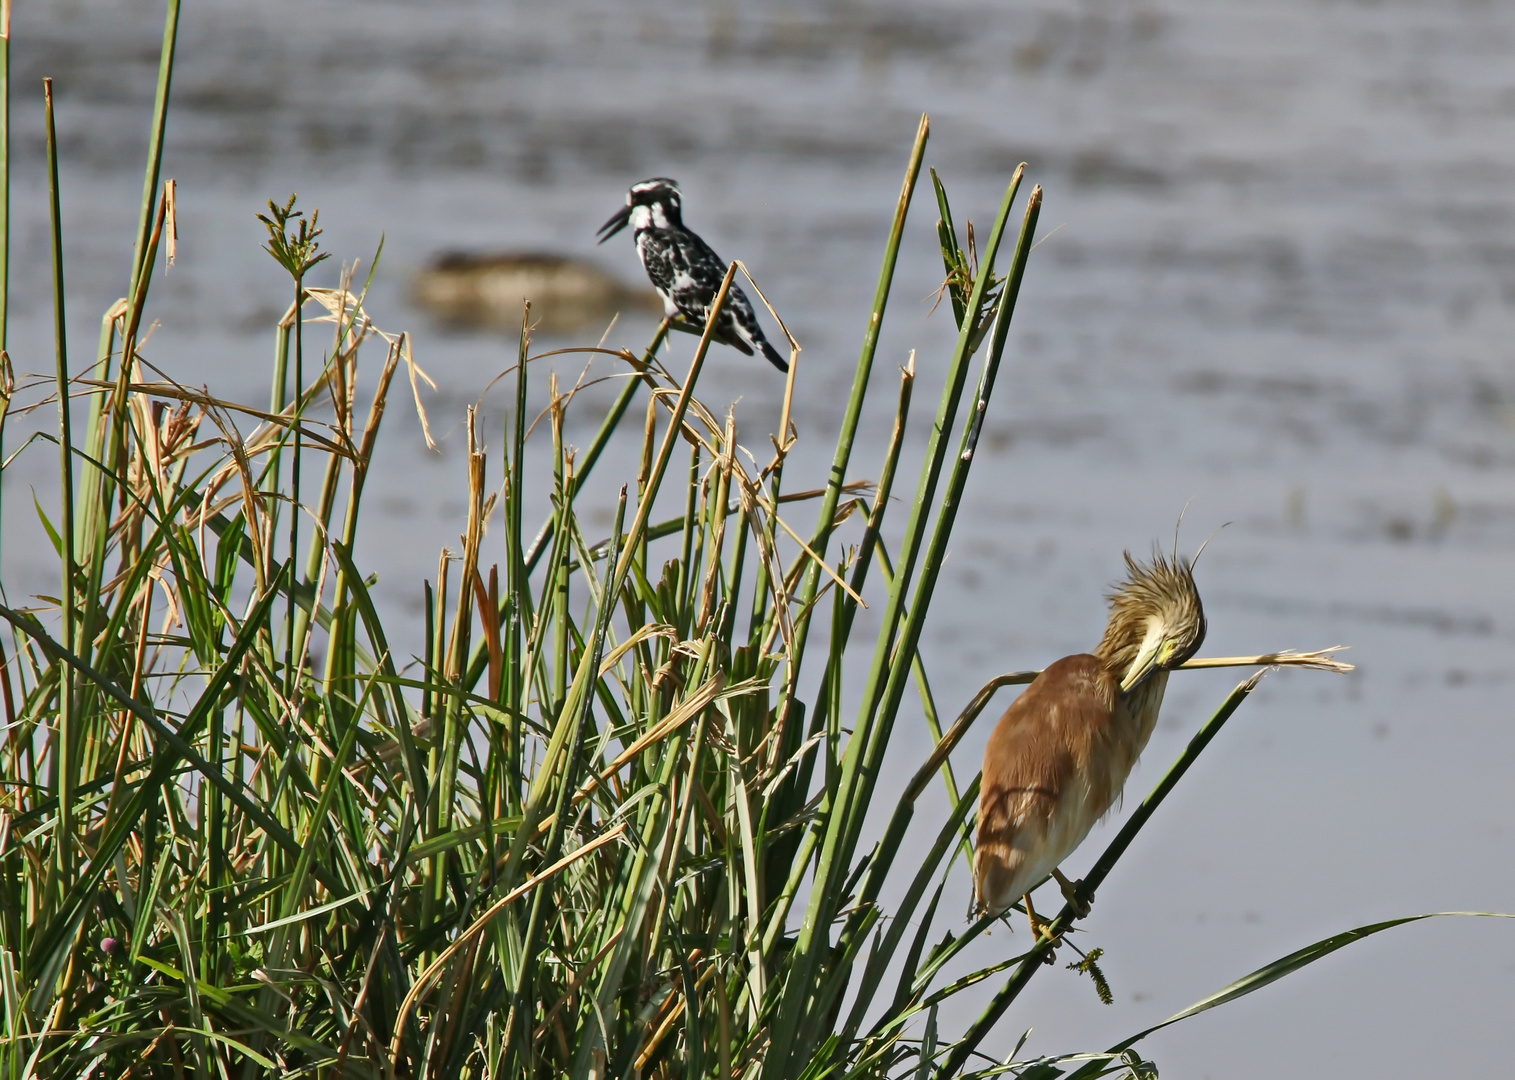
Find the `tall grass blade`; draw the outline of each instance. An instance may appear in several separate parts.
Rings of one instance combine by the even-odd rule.
[[[4,369],[0,374],[0,397],[0,462],[5,461],[4,421],[11,399],[8,346],[10,251],[10,32],[11,0],[0,0],[0,353]],[[0,539],[4,534],[4,469],[0,466]],[[3,540],[0,540],[0,559],[3,559]]]
[[[52,79],[44,79],[44,101],[51,223],[56,372],[61,487],[60,523],[62,579],[60,623],[63,647],[70,652],[75,652],[78,632],[77,567],[75,521],[74,447],[71,411],[71,383],[68,363],[61,208]],[[60,809],[54,848],[57,879],[53,891],[58,896],[73,876],[74,806],[80,736],[74,678],[61,676],[52,785]]]
[[[964,324],[952,359],[935,424],[930,433],[922,475],[906,530],[905,539],[854,732],[847,745],[811,893],[788,978],[787,991],[774,1033],[775,1053],[764,1062],[764,1077],[783,1077],[792,1071],[792,1063],[809,1058],[825,1019],[803,988],[814,981],[822,953],[831,950],[829,928],[848,891],[837,886],[850,874],[853,852],[877,773],[873,760],[887,740],[902,683],[892,676],[891,657],[905,656],[904,671],[925,611],[924,605],[911,609],[902,650],[895,651],[895,635],[905,609],[905,601],[946,454],[946,437],[953,427],[971,355],[971,325]],[[970,302],[970,311],[981,310],[995,257],[1024,170],[1018,170],[1007,188]]]

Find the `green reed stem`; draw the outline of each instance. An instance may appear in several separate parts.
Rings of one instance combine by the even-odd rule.
[[[824,559],[826,553],[868,386],[889,297],[906,220],[922,165],[930,129],[928,116],[922,114],[899,197],[876,287],[875,296],[842,422],[824,495],[818,513],[816,531],[810,542],[811,549]],[[816,596],[819,590],[822,574],[819,566],[812,566],[807,574],[800,601],[801,617],[796,621],[787,695],[791,702],[797,687]]]
[[[883,555],[879,538],[886,507],[891,496],[904,439],[915,378],[913,366],[902,371],[895,421],[879,475],[879,480],[849,582],[855,592],[861,589],[876,552]],[[813,737],[825,730],[837,714],[834,703],[840,700],[843,658],[857,610],[838,590],[838,607],[817,703],[809,727],[808,736]],[[769,917],[764,936],[764,947],[769,950],[786,927],[790,910],[822,835],[817,829],[806,831],[790,864],[789,877]],[[815,758],[812,754],[799,769],[795,787],[803,799],[808,797]]]
[[[920,653],[917,648],[912,659],[912,670],[920,697],[925,720],[934,745],[940,744],[943,736],[939,712]],[[893,565],[881,538],[876,543],[878,561],[882,580],[886,588],[891,588],[894,580]],[[941,772],[949,801],[956,805],[959,797],[956,779],[949,760],[944,759],[941,763]],[[970,837],[964,833],[965,854],[971,854]]]
[[[794,1076],[795,1066],[809,1059],[815,1034],[825,1019],[814,1007],[813,994],[821,989],[817,972],[823,953],[830,954],[830,924],[843,902],[857,836],[877,777],[874,747],[886,743],[902,686],[895,676],[902,656],[905,671],[929,602],[929,592],[910,607],[898,648],[895,640],[936,491],[971,358],[971,321],[961,330],[928,444],[922,474],[906,529],[894,586],[891,590],[854,732],[850,739],[824,826],[825,836],[773,1040],[774,1051],[764,1063],[763,1080]],[[968,307],[975,314],[982,309],[994,261],[1023,171],[1018,169],[1005,194]]]
[[[181,0],[168,0],[150,133],[137,239],[135,247],[131,285],[128,295],[135,297],[138,293],[140,281],[143,275],[150,272],[146,252],[152,226],[154,202],[159,188],[170,92],[175,61],[177,37]]]
[[[11,0],[0,0],[0,356],[4,356],[4,370],[0,370],[0,381],[9,382],[8,336],[10,228],[10,34]],[[0,463],[4,458],[4,419],[10,403],[10,386],[0,386],[4,399],[0,404]],[[0,466],[0,559],[3,559],[4,469]]]
[[[51,222],[61,489],[60,528],[63,574],[61,585],[61,636],[65,650],[76,652],[76,554],[75,550],[73,449],[65,300],[61,208],[52,79],[43,79]],[[59,802],[58,828],[54,840],[58,890],[66,888],[72,877],[77,723],[75,712],[75,681],[71,675],[60,671],[58,729],[56,737],[57,755],[54,759],[53,786]]]
[[[636,514],[622,544],[603,594],[608,598],[618,595],[629,574],[675,446],[680,440],[682,426],[696,384],[703,367],[717,320],[729,294],[737,266],[732,262],[712,305],[707,323],[679,396],[674,406],[654,464],[639,502]],[[544,815],[545,803],[559,768],[559,760],[566,748],[570,730],[560,719],[542,756],[540,768],[529,789],[521,828],[512,846],[506,881],[509,886],[516,883],[509,873],[517,873],[525,847]],[[575,702],[590,697],[588,682],[597,674],[588,666],[592,650],[585,650],[571,684],[568,701]]]
[[[517,1054],[524,1053],[531,1043],[531,1029],[535,1021],[533,987],[538,974],[542,932],[548,898],[548,891],[540,888],[534,895],[526,926],[520,964],[515,975],[509,1014],[520,1027],[509,1032],[510,1044]],[[556,797],[552,824],[543,853],[543,862],[549,864],[559,856],[566,833],[570,797],[577,787],[594,697],[586,686],[581,696],[564,702],[565,711],[572,708],[572,746]],[[585,651],[581,670],[597,673],[603,654],[603,645],[615,610],[614,591],[609,586],[614,574],[614,565],[607,561],[605,585],[591,639]],[[623,487],[618,505],[612,534],[620,546],[627,494]],[[569,524],[565,519],[560,528]],[[572,508],[565,506],[565,514]],[[575,686],[581,685],[576,677]]]
[[[294,377],[293,399],[295,403],[291,447],[290,500],[288,530],[288,556],[293,567],[298,550],[299,522],[301,506],[301,483],[302,445],[301,422],[304,399],[303,358],[303,274],[295,274],[294,279],[294,321],[293,325]],[[286,602],[285,689],[292,712],[291,727],[295,726],[292,715],[299,712],[298,696],[300,681],[296,666],[301,660],[296,651],[296,595],[301,581],[292,579],[290,593]]]
[[[918,663],[917,645],[969,474],[981,425],[999,368],[1025,265],[1030,253],[1041,202],[1040,188],[1031,192],[1009,276],[996,304],[992,342],[985,359],[973,410],[965,424],[930,543],[922,564],[920,583],[895,642],[884,698],[873,725],[859,725],[859,734],[864,740],[858,797],[841,805],[850,818],[851,846],[860,832],[907,680]],[[901,800],[885,836],[869,861],[855,895],[854,912],[838,943],[857,939],[865,931],[860,913],[872,908],[893,863],[913,811],[913,796]],[[1019,174],[1013,182],[984,258],[982,271],[967,307],[973,318],[961,330],[969,350],[986,289],[991,286],[994,258]],[[920,874],[895,916],[900,920],[909,920],[927,885],[926,878]],[[892,927],[883,947],[891,952],[899,941],[899,928]],[[948,430],[953,422],[949,416],[942,419],[937,430]],[[854,848],[847,846],[843,865],[851,865]]]
[[[946,560],[952,528],[965,491],[979,435],[1002,358],[1008,332],[1034,238],[1042,199],[1039,186],[1029,197],[1010,272],[998,302],[992,341],[986,357],[972,413],[967,419],[933,534],[922,565],[921,577],[898,640],[876,727],[871,725],[864,751],[864,776],[870,778],[865,790],[871,789],[886,748],[895,715],[916,656],[918,642],[939,573]],[[999,236],[994,235],[985,251],[980,278],[986,281],[991,277]],[[860,833],[868,798],[853,806],[851,827],[854,836]],[[1007,194],[1006,211],[1014,196],[1015,182]],[[881,884],[883,875],[870,871],[869,877]],[[881,852],[882,859],[892,859],[893,851]],[[902,577],[907,575],[902,554]],[[850,863],[851,847],[846,850]],[[978,311],[972,303],[969,311]]]
[[[522,678],[525,661],[525,634],[532,607],[529,583],[529,565],[523,550],[525,445],[527,432],[528,360],[529,339],[526,328],[529,322],[529,305],[519,340],[516,374],[514,418],[509,441],[508,473],[507,524],[507,583],[500,613],[504,635],[504,700],[515,716],[520,713],[530,686]],[[525,735],[518,721],[511,720],[506,769],[512,809],[519,810],[524,772],[523,754]],[[474,685],[472,670],[464,685]]]
[[[576,496],[614,434],[644,380],[640,377],[633,377],[626,382],[606,416],[582,461],[576,465],[572,496]],[[549,516],[533,541],[524,559],[526,573],[531,572],[551,542],[556,516]],[[665,319],[644,351],[642,361],[644,365],[650,365],[669,334],[668,324]],[[518,362],[518,372],[523,372],[526,364],[524,330],[522,352]],[[519,408],[518,417],[524,416],[524,399],[518,399]],[[518,376],[518,387],[524,386],[524,373]]]

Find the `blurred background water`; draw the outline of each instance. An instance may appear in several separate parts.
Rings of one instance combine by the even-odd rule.
[[[182,380],[255,403],[266,395],[274,323],[289,292],[253,216],[271,196],[321,208],[330,251],[364,259],[387,237],[370,307],[381,326],[415,331],[417,357],[440,386],[427,400],[442,449],[427,453],[413,415],[392,404],[363,558],[395,618],[418,620],[421,581],[463,525],[463,410],[514,357],[512,340],[445,331],[408,303],[408,276],[443,249],[522,248],[592,258],[630,283],[642,280],[629,239],[594,248],[594,231],[638,178],[672,174],[685,186],[687,220],[725,257],[745,260],[804,347],[791,489],[823,481],[912,134],[922,110],[934,121],[928,158],[948,183],[957,217],[987,225],[1017,161],[1048,190],[1042,223],[966,507],[922,648],[943,710],[953,714],[987,678],[1093,646],[1122,551],[1168,542],[1186,503],[1183,551],[1226,521],[1197,572],[1210,617],[1209,656],[1350,643],[1356,674],[1278,673],[1268,677],[1105,884],[1080,945],[1102,945],[1117,1004],[1102,1008],[1084,978],[1047,971],[1000,1027],[1000,1052],[1031,1026],[1030,1053],[1106,1046],[1269,960],[1337,930],[1397,914],[1446,909],[1515,910],[1512,684],[1515,657],[1515,8],[1491,2],[1103,0],[733,4],[353,0],[200,0],[185,5],[165,172],[180,182],[179,264],[155,285],[149,358]],[[1166,1031],[1143,1045],[1168,1075],[1396,1077],[1501,1071],[1515,991],[1515,927],[1444,920],[1376,937],[1247,1000]],[[125,289],[163,18],[150,0],[55,0],[17,7],[12,354],[20,371],[50,371],[53,349],[39,80],[57,79],[71,330],[78,360],[90,353],[103,309]],[[928,314],[941,273],[929,196],[915,203],[854,476],[874,476],[894,395],[891,368],[918,349],[916,463],[953,334],[946,311]],[[38,447],[5,477],[4,572],[10,594],[52,591],[31,491],[48,504],[55,455]],[[1127,791],[1145,793],[1237,677],[1222,671],[1174,677],[1162,723]],[[768,367],[722,348],[707,369],[702,397],[715,406],[739,399],[746,443],[761,455],[783,385]],[[906,773],[930,744],[916,711],[897,728],[897,768]],[[609,344],[637,346],[654,326],[642,312],[617,324]],[[1116,813],[1065,869],[1082,872],[1123,817]],[[633,474],[613,455],[596,478],[605,495]],[[992,714],[955,758],[973,772]],[[594,412],[583,409],[569,437],[587,444]],[[1021,929],[988,940],[1008,953],[1027,942]],[[945,909],[964,910],[969,886],[961,873]]]

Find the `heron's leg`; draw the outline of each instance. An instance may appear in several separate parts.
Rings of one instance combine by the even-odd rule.
[[[1022,896],[1022,902],[1026,912],[1033,938],[1040,937],[1047,927],[1045,920],[1041,919],[1034,909],[1029,893]]]
[[[1045,936],[1051,939],[1051,923],[1036,912],[1029,893],[1023,896],[1022,901],[1027,913],[1033,937]]]
[[[1027,913],[1034,939],[1045,937],[1055,946],[1060,943],[1060,938],[1054,938],[1051,933],[1049,924],[1037,914],[1028,893],[1021,898]],[[1054,962],[1055,949],[1047,951],[1043,958],[1043,962],[1049,965]]]
[[[1086,900],[1080,897],[1078,891],[1082,885],[1082,881],[1072,882],[1058,869],[1053,869],[1052,874],[1058,883],[1065,899],[1074,910],[1076,916],[1081,919],[1086,917],[1090,912],[1092,904],[1092,897]]]

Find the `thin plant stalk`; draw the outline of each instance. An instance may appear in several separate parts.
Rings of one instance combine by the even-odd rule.
[[[10,229],[10,40],[11,0],[0,0],[0,357],[4,357],[4,371],[0,373],[0,378],[9,384],[8,329],[9,297]],[[4,428],[5,414],[9,408],[11,393],[10,385],[0,387],[4,400],[0,402],[0,463],[5,459]],[[0,467],[0,538],[4,537],[4,470]],[[0,565],[3,565],[3,539],[0,539]]]
[[[77,561],[75,549],[73,447],[65,301],[61,209],[52,79],[43,79],[51,222],[56,371],[60,461],[60,527],[62,576],[61,589],[61,636],[65,650],[76,651],[76,589]],[[58,896],[73,876],[73,849],[77,740],[74,679],[68,674],[59,680],[59,706],[53,786],[59,806],[58,832],[54,845]]]
[[[922,114],[899,196],[878,279],[874,298],[826,486],[826,492],[818,511],[818,525],[810,543],[810,548],[824,557],[830,538],[837,506],[848,467],[890,296],[905,224],[914,194],[930,133],[929,116]],[[802,615],[795,627],[794,663],[790,672],[786,700],[792,700],[798,684],[799,668],[806,651],[811,611],[820,586],[820,566],[812,566],[806,576],[801,599]]]
[[[151,272],[146,255],[153,218],[153,210],[159,187],[171,89],[176,53],[181,0],[168,0],[149,138],[137,237],[134,253],[132,276],[128,296],[137,297],[143,275]]]
[[[814,1031],[825,1015],[813,996],[820,988],[816,981],[822,953],[831,951],[830,928],[834,913],[842,906],[844,889],[839,885],[852,873],[851,856],[871,785],[864,761],[874,726],[882,716],[886,732],[897,699],[884,700],[895,688],[891,658],[900,655],[894,647],[896,633],[946,453],[946,437],[952,428],[969,361],[969,324],[964,325],[951,363],[936,421],[930,433],[923,470],[880,634],[854,733],[849,740],[824,830],[825,836],[788,978],[790,992],[785,995],[773,1034],[775,1051],[764,1061],[763,1080],[793,1075],[793,1063],[808,1057],[814,1046],[801,1035],[802,1016],[806,1033]],[[995,255],[1023,172],[1018,169],[1005,194],[984,258],[984,270],[974,288],[968,310],[977,311],[983,304]],[[918,623],[924,610],[910,609],[910,621]],[[902,634],[906,651],[915,644]]]

